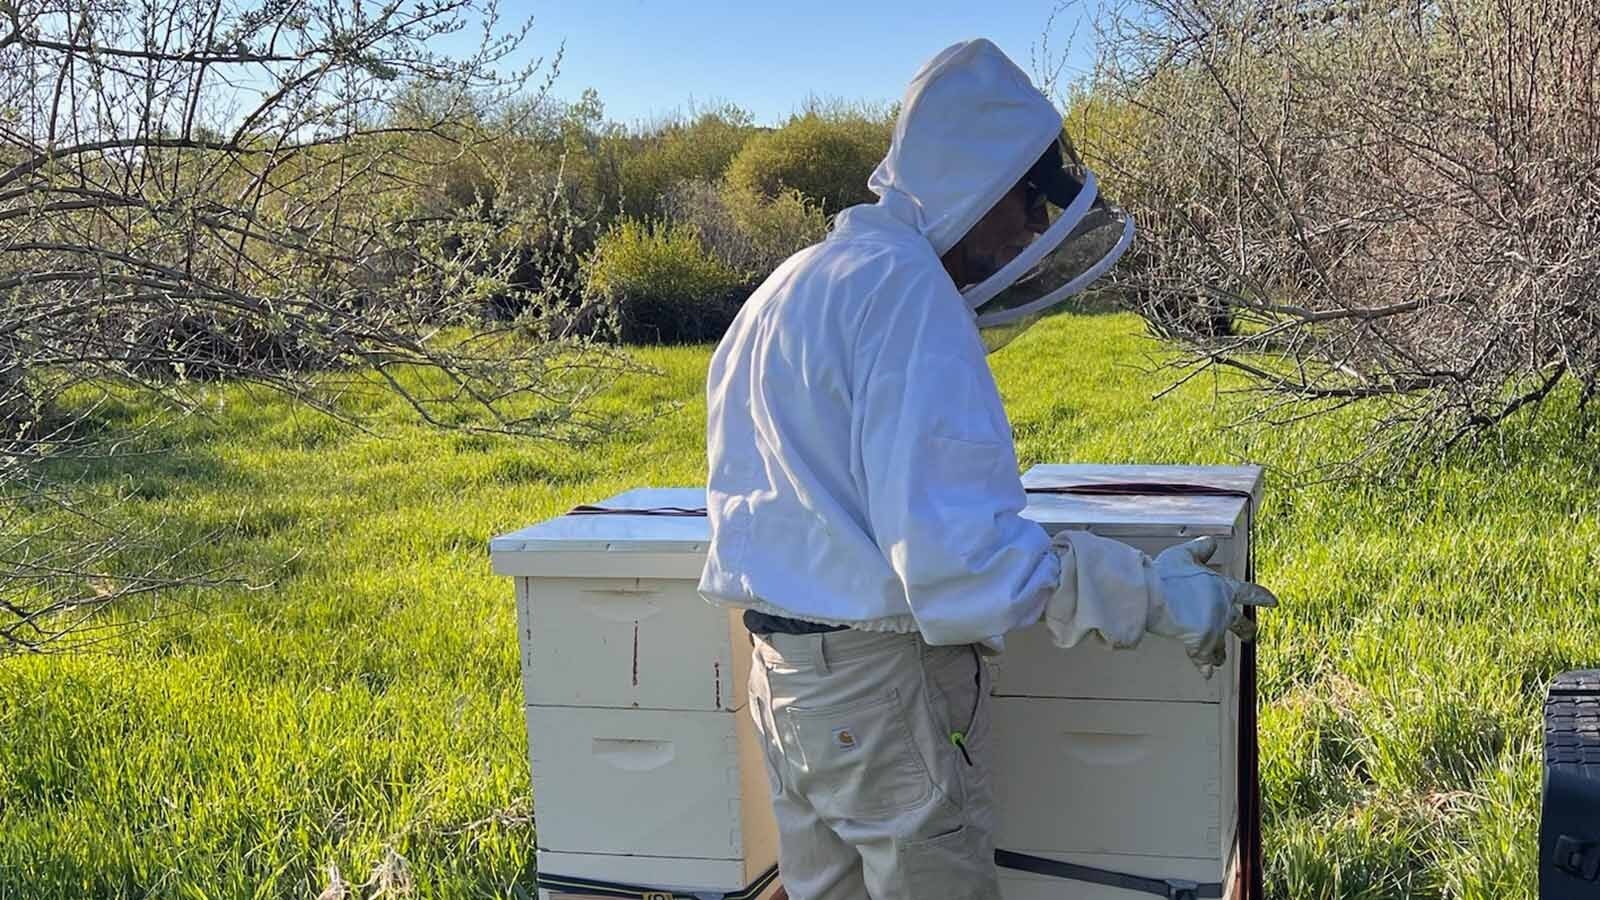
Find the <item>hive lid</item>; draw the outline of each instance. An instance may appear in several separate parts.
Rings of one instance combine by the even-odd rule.
[[[1108,535],[1168,534],[1176,530],[1186,534],[1231,534],[1241,518],[1246,500],[1228,496],[1094,496],[1031,493],[1024,515],[1053,531],[1066,527],[1086,527]],[[704,555],[709,542],[709,525],[704,516],[611,514],[603,515],[565,515],[493,538],[489,547],[493,555],[552,552],[603,553],[631,552]],[[1116,483],[1192,484],[1250,492],[1259,498],[1262,474],[1260,467],[1072,465],[1049,464],[1032,467],[1022,478],[1025,488]],[[707,501],[704,488],[636,488],[600,501],[594,506],[617,510],[702,509]]]
[[[1104,496],[1037,493],[1042,488],[1091,485],[1190,485],[1247,493],[1260,501],[1263,471],[1257,466],[1211,466],[1040,464],[1028,470],[1021,479],[1030,493],[1024,516],[1038,522],[1052,532],[1063,528],[1084,527],[1105,535],[1134,536],[1145,534],[1228,535],[1239,525],[1247,504],[1245,497],[1194,495],[1165,496],[1157,493]]]
[[[705,516],[606,514],[602,515],[565,515],[493,538],[490,542],[491,554],[534,552],[604,552],[705,553],[709,540],[709,525]],[[704,488],[637,488],[614,496],[593,505],[614,510],[703,509],[707,501]]]

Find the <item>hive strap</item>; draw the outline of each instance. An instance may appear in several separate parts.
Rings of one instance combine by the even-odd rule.
[[[1095,496],[1228,496],[1253,501],[1253,495],[1246,490],[1207,485],[1159,482],[1111,482],[1032,487],[1025,490],[1030,494],[1057,494]],[[703,507],[608,507],[593,505],[578,505],[569,510],[567,516],[606,515],[705,517],[708,511]]]
[[[1049,859],[1005,850],[995,850],[995,862],[1000,867],[1053,877],[1097,884],[1109,887],[1145,893],[1174,900],[1210,900],[1223,897],[1221,883],[1200,883],[1188,880],[1151,878]]]
[[[1048,485],[1025,488],[1027,493],[1120,496],[1225,496],[1249,499],[1254,495],[1248,490],[1211,485],[1176,482],[1097,482],[1063,485]]]
[[[775,864],[748,886],[738,891],[719,895],[705,892],[687,893],[650,887],[581,877],[539,873],[537,877],[537,886],[545,890],[579,892],[594,896],[629,898],[633,900],[703,900],[708,897],[721,897],[721,900],[754,900],[778,878],[778,869]]]
[[[706,517],[708,511],[702,507],[661,507],[639,508],[620,508],[589,505],[580,505],[574,507],[565,514],[571,516],[587,516],[610,515],[684,517]]]

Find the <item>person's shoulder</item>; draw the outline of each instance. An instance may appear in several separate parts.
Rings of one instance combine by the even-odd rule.
[[[777,268],[750,298],[759,305],[788,310],[790,314],[812,315],[826,311],[865,310],[870,306],[883,302],[884,298],[918,292],[917,284],[948,277],[924,241],[922,248],[892,235],[832,235],[827,239],[794,255]]]
[[[910,274],[922,270],[940,268],[939,261],[926,241],[915,235],[908,237],[893,233],[870,232],[835,234],[811,248],[814,265],[820,266],[819,271],[838,273],[859,271]]]
[[[840,299],[855,305],[878,307],[891,307],[931,293],[958,295],[948,274],[930,246],[919,237],[913,240],[894,235],[873,234],[861,236],[851,235],[827,241],[817,247],[818,252],[810,267],[810,273],[827,279],[839,289]]]
[[[916,232],[852,229],[802,250],[783,264],[752,295],[742,316],[747,327],[775,327],[797,339],[814,339],[826,334],[849,335],[848,343],[860,350],[877,344],[894,332],[971,328],[970,313],[932,247]]]

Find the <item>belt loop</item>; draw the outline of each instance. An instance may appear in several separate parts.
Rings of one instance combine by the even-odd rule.
[[[830,670],[825,646],[827,641],[827,634],[819,634],[815,636],[815,666],[818,673],[825,675],[829,674]]]

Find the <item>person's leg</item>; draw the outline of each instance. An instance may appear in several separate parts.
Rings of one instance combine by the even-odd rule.
[[[825,824],[807,800],[796,788],[796,773],[804,768],[792,766],[785,754],[784,729],[773,715],[773,689],[771,673],[776,669],[779,686],[778,703],[784,703],[783,687],[810,662],[785,660],[775,650],[758,642],[753,653],[749,690],[750,710],[762,743],[780,843],[779,878],[781,885],[778,896],[790,900],[862,900],[867,894],[859,853]]]
[[[952,900],[994,900],[999,897],[998,874],[993,861],[994,810],[988,775],[989,674],[973,647],[930,647],[918,641],[918,654],[906,658],[904,692],[910,697],[920,681],[920,703],[907,703],[907,719],[918,751],[935,786],[935,800],[896,815],[884,823],[868,823],[856,845],[862,850],[868,893],[873,900],[917,900],[931,895]],[[855,829],[840,829],[848,841]],[[958,732],[967,752],[952,738]]]
[[[770,725],[779,733],[786,793],[816,816],[818,825],[858,853],[862,885],[856,895],[879,900],[937,897],[964,900],[999,896],[992,847],[992,812],[986,773],[988,675],[971,647],[929,647],[914,635],[871,634],[854,631],[777,640],[791,665],[768,668]],[[809,900],[791,881],[781,862],[783,882],[796,900]],[[968,753],[964,756],[950,736],[959,730],[965,737]]]
[[[976,829],[981,840],[992,849],[996,825],[992,783],[992,671],[975,644],[958,647],[927,648],[925,659],[927,676],[936,693],[943,698],[942,707],[947,731],[961,731],[966,752],[951,744],[962,765],[956,769],[963,781],[966,794],[966,818],[969,826]]]

